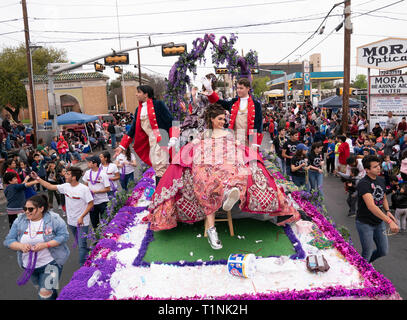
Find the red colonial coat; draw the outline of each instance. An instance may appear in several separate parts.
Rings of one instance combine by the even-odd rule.
[[[255,105],[253,99],[249,94],[248,104],[247,109],[248,107],[247,120],[247,131],[248,141],[252,143],[257,143],[255,144],[261,145],[263,137],[263,133],[255,133],[254,127],[255,121]],[[231,107],[230,112],[230,118],[229,129],[235,130],[234,129],[237,115],[239,110],[240,104],[240,98],[238,98]],[[219,101],[219,97],[215,91],[207,97],[210,103],[215,103]]]
[[[150,152],[149,138],[141,126],[140,115],[142,107],[142,103],[140,101],[135,120],[135,127],[134,134],[125,134],[122,139],[120,145],[126,150],[134,139],[134,143],[133,147],[135,152],[140,158],[143,161],[150,166],[152,166],[152,164],[149,156]],[[162,138],[157,121],[156,111],[152,99],[147,99],[147,112],[151,127],[155,136],[157,144],[162,140]],[[175,127],[169,127],[169,133],[170,137],[179,137],[179,128]],[[169,148],[166,146],[160,146],[168,152],[170,152]],[[131,128],[129,132],[132,132]]]

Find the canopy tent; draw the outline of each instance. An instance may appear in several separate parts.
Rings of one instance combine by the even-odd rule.
[[[98,120],[98,116],[89,115],[81,113],[73,112],[68,112],[57,117],[57,124],[59,125],[74,124],[80,124]],[[43,124],[48,126],[52,125],[52,121],[48,121]]]
[[[318,104],[318,106],[322,108],[342,108],[343,104],[343,97],[341,96],[334,96],[321,100]],[[352,108],[357,108],[361,107],[362,103],[357,100],[350,98],[349,99],[349,107]]]
[[[97,116],[74,112],[68,112],[57,117],[57,125],[77,124],[81,124],[98,120]],[[52,121],[48,121],[43,123],[47,126],[52,126]],[[89,136],[87,130],[86,126],[85,125],[85,129],[88,141],[89,141]],[[92,152],[91,146],[91,143],[89,142],[89,146]]]

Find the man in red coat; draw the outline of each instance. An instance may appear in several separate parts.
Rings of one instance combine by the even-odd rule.
[[[237,136],[237,139],[251,146],[255,149],[261,145],[263,136],[262,132],[263,128],[263,117],[261,104],[250,95],[251,83],[247,78],[240,78],[237,82],[237,93],[238,97],[228,101],[220,99],[216,92],[213,91],[211,82],[207,79],[203,79],[203,84],[208,92],[208,99],[210,103],[218,103],[228,111],[230,112],[230,116],[229,129],[234,130]]]
[[[179,135],[179,128],[172,126],[173,117],[164,102],[159,100],[155,100],[153,88],[147,85],[142,85],[137,88],[137,98],[139,102],[139,106],[135,111],[134,119],[130,128],[123,137],[118,148],[115,149],[114,157],[118,156],[122,150],[126,150],[134,140],[133,148],[142,161],[154,168],[156,175],[156,181],[157,185],[169,164],[169,152],[168,147],[176,146]],[[171,139],[168,141],[169,136]]]

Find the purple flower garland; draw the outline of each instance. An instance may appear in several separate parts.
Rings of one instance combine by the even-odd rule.
[[[229,40],[224,36],[219,39],[219,43],[215,43],[215,34],[205,34],[203,38],[198,38],[192,42],[193,46],[192,51],[183,53],[171,68],[169,73],[166,92],[164,99],[169,108],[177,119],[180,120],[182,110],[180,106],[188,87],[191,83],[190,78],[187,74],[187,71],[197,75],[197,62],[206,62],[205,57],[205,51],[210,42],[212,46],[212,61],[217,67],[226,62],[226,67],[233,78],[238,75],[248,77],[251,73],[251,68],[256,68],[258,64],[258,56],[256,52],[252,50],[244,57],[239,56],[238,51],[233,47],[237,37],[232,33]]]

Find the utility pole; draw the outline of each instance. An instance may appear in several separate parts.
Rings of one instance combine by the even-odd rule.
[[[137,49],[138,60],[138,64],[139,80],[139,85],[142,85],[141,72],[140,57],[140,51],[141,50]],[[139,45],[139,41],[137,41],[137,48]]]
[[[27,66],[29,85],[30,95],[31,105],[30,103],[31,110],[33,130],[34,133],[33,138],[33,144],[35,148],[37,145],[37,123],[36,118],[37,120],[35,105],[33,78],[32,65],[30,45],[30,41],[28,21],[27,8],[26,4],[26,0],[21,1],[22,6],[24,25],[25,40],[26,50]]]
[[[126,94],[125,83],[124,74],[122,71],[121,76],[121,84],[123,97],[124,107],[125,107],[125,111],[127,111],[127,107]],[[116,1],[116,12],[118,29],[119,37],[119,46],[120,50],[122,49],[121,45],[120,28],[119,19],[118,8],[118,4],[117,0]]]
[[[350,79],[350,57],[352,25],[350,16],[351,14],[351,0],[346,0],[345,3],[344,13],[345,17],[344,30],[344,69],[343,92],[343,98],[342,119],[342,123],[341,130],[343,134],[347,132],[348,128],[349,116],[349,101]]]

